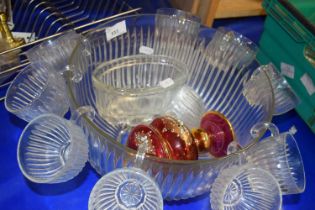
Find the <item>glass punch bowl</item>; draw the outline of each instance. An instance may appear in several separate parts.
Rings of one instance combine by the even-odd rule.
[[[240,159],[246,150],[259,140],[251,138],[250,129],[255,123],[263,121],[270,122],[274,107],[274,98],[269,78],[265,73],[257,71],[258,64],[255,59],[255,46],[244,37],[236,33],[226,33],[209,29],[185,32],[172,29],[160,24],[159,18],[169,18],[162,15],[134,15],[113,20],[85,34],[85,38],[77,45],[70,59],[70,67],[73,71],[67,75],[67,83],[71,104],[71,111],[83,106],[91,106],[97,110],[95,96],[92,79],[93,71],[100,65],[113,59],[140,54],[139,47],[144,46],[153,49],[153,54],[172,57],[186,64],[188,68],[188,78],[185,84],[185,90],[194,94],[202,105],[203,109],[195,108],[196,115],[199,121],[203,113],[198,113],[199,110],[214,110],[224,114],[233,126],[236,138],[242,149],[223,158],[215,158],[203,157],[193,161],[186,161],[163,159],[147,155],[140,167],[156,180],[164,199],[171,200],[185,199],[208,192],[219,172],[223,169],[239,164]],[[136,151],[126,147],[124,126],[111,124],[100,116],[96,110],[94,119],[87,116],[82,117],[79,123],[88,137],[89,145],[89,161],[99,174],[105,174],[117,168],[135,166]],[[107,41],[105,28],[112,26],[125,20],[127,32]],[[191,121],[186,124],[195,125]],[[231,43],[226,40],[235,40]]]

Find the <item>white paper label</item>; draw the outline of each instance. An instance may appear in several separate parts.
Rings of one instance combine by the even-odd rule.
[[[139,52],[143,54],[150,55],[152,55],[154,51],[152,48],[146,46],[142,46],[139,48]]]
[[[123,34],[127,32],[126,25],[126,23],[124,19],[123,21],[119,22],[112,26],[105,29],[107,41],[109,41],[114,38]]]
[[[292,65],[286,64],[288,63],[281,62],[281,71],[282,75],[283,75],[289,78],[294,79],[295,73],[295,67]]]
[[[315,93],[315,87],[313,82],[310,76],[306,73],[300,78],[300,79],[307,91],[309,95],[311,95]]]
[[[174,81],[170,78],[168,78],[164,80],[159,82],[159,85],[164,88],[170,87],[170,86],[174,84]]]
[[[35,35],[34,33],[32,37],[32,33],[24,32],[12,32],[13,37],[18,38],[25,38],[23,39],[27,42],[31,42],[35,41]]]

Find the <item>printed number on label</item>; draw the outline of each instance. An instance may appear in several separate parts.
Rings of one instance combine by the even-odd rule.
[[[105,29],[107,41],[109,41],[114,38],[123,34],[127,32],[126,25],[126,21],[124,20],[112,26]]]

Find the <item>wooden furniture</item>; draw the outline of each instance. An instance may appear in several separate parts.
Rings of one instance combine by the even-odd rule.
[[[201,17],[203,24],[211,27],[215,18],[222,18],[239,17],[250,16],[263,15],[265,14],[264,10],[261,5],[263,0],[171,0],[171,4],[176,8],[190,12]]]

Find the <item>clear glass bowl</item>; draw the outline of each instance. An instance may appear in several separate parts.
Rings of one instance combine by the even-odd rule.
[[[15,78],[9,87],[6,94],[5,101],[5,106],[8,111],[14,114],[20,118],[26,121],[30,121],[35,118],[42,114],[53,113],[59,116],[64,116],[69,109],[69,102],[68,97],[66,94],[66,89],[65,80],[56,72],[50,71],[41,65],[37,63],[32,63],[25,67]]]
[[[92,82],[92,75],[99,64],[121,57],[140,54],[139,50],[141,46],[151,47],[154,55],[161,55],[176,58],[187,65],[189,73],[185,84],[188,90],[194,90],[194,96],[198,96],[203,103],[205,110],[219,111],[229,120],[234,129],[237,140],[244,148],[237,153],[231,154],[223,158],[212,159],[208,157],[194,161],[179,161],[169,160],[148,156],[144,159],[142,167],[158,184],[161,190],[163,198],[170,200],[184,199],[202,194],[209,191],[212,184],[221,170],[239,163],[240,154],[256,143],[259,138],[253,139],[250,134],[251,127],[258,122],[264,121],[271,122],[274,105],[274,97],[270,81],[267,75],[254,79],[259,82],[259,86],[252,90],[248,90],[248,95],[244,93],[244,88],[250,86],[253,74],[258,65],[255,59],[248,65],[238,65],[233,68],[223,70],[210,60],[209,53],[205,53],[215,32],[213,29],[201,30],[199,36],[186,38],[184,34],[171,33],[168,38],[159,36],[154,27],[156,15],[134,15],[113,20],[105,24],[85,35],[85,39],[77,45],[70,59],[70,65],[74,73],[67,76],[68,88],[72,111],[83,105],[89,105],[96,108],[96,99]],[[93,120],[83,117],[80,122],[88,137],[89,145],[89,160],[91,164],[101,175],[118,168],[129,166],[133,166],[136,155],[136,151],[129,148],[124,144],[127,136],[122,126],[114,126],[102,118],[98,112]],[[127,32],[107,42],[104,27],[110,27],[121,21],[125,21]],[[81,80],[70,80],[75,76]],[[259,97],[245,97],[254,95]]]
[[[270,79],[272,84],[275,98],[275,111],[274,115],[281,115],[293,109],[301,102],[300,99],[290,86],[284,76],[283,76],[277,71],[275,66],[271,63],[263,66],[258,70],[266,72]]]
[[[155,25],[158,30],[156,31],[163,33],[163,32],[168,33],[185,33],[185,35],[198,36],[201,20],[199,17],[193,15],[193,14],[180,10],[172,8],[160,8],[155,12],[157,13],[156,18]]]
[[[210,199],[211,206],[213,210],[253,210],[251,209],[260,210],[280,210],[282,206],[282,193],[278,181],[274,177],[274,176],[267,171],[249,164],[250,165],[236,166],[223,170],[215,181],[211,190]]]
[[[76,44],[79,40],[81,36],[74,31],[71,31],[59,37],[47,40],[36,46],[26,51],[25,53],[27,57],[31,63],[37,63],[39,62],[45,67],[51,71],[56,71],[54,72],[62,73],[66,70],[65,68],[68,62],[68,60]]]
[[[297,143],[293,135],[289,132],[279,133],[278,128],[274,124],[270,123],[262,123],[257,124],[252,128],[251,133],[255,135],[260,130],[264,128],[268,128],[270,130],[271,136],[264,139],[248,150],[245,155],[246,160],[256,166],[266,170],[270,172],[278,181],[280,185],[283,195],[298,194],[304,192],[306,183],[304,167],[302,157]]]
[[[160,191],[154,180],[141,170],[136,168],[124,168],[122,169],[118,169],[111,172],[102,177],[95,185],[90,195],[89,202],[89,210],[119,209],[147,210],[163,210],[163,199],[161,195]]]
[[[154,116],[164,114],[170,106],[171,102],[185,82],[187,77],[187,70],[184,64],[170,57],[154,55],[135,55],[133,56],[128,56],[112,60],[98,65],[93,73],[92,78],[96,100],[96,106],[99,114],[113,124],[137,125],[137,124],[150,122]]]
[[[83,168],[88,158],[88,146],[85,135],[80,127],[73,122],[65,119],[53,114],[44,114],[34,119],[26,126],[21,135],[18,143],[17,156],[19,166],[24,176],[31,181],[37,183],[59,183],[67,181],[76,176]]]

